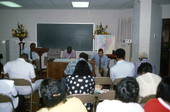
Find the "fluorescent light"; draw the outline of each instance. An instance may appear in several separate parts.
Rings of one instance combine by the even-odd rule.
[[[0,1],[0,5],[1,4],[5,6],[12,7],[22,7],[22,6],[13,2],[9,1]]]
[[[76,8],[87,8],[89,6],[89,2],[77,2],[73,1],[75,2],[72,1],[72,6]]]

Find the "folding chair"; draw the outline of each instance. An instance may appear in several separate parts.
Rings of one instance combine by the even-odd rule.
[[[156,98],[156,95],[154,94],[150,95],[149,95],[142,98],[139,102],[139,104],[143,105],[144,104],[149,100],[152,99]]]
[[[33,93],[34,93],[32,85],[30,81],[26,79],[10,79],[14,81],[15,86],[29,86],[31,89],[30,94],[26,95],[23,95],[27,98],[30,99],[30,112],[32,112],[32,104],[34,103],[33,100]]]
[[[115,91],[107,91],[107,92],[99,94],[97,98],[97,104],[102,101],[105,100],[114,100],[115,98]]]
[[[67,97],[67,98],[76,97],[80,99],[83,103],[92,103],[93,105],[93,112],[95,112],[95,104],[96,106],[95,102],[96,104],[96,99],[94,95],[88,94],[73,94],[68,96]]]
[[[115,91],[115,89],[117,84],[123,79],[125,78],[118,78],[113,81],[113,87]]]
[[[12,106],[12,111],[15,112],[14,105],[12,99],[7,95],[0,93],[0,103],[5,103],[10,102]]]
[[[110,90],[113,90],[113,84],[111,79],[109,78],[111,77],[94,77],[95,81],[95,85],[99,84],[100,85],[109,85],[110,86]]]

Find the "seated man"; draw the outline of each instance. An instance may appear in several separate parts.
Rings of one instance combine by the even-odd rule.
[[[72,47],[70,46],[68,46],[66,51],[65,49],[63,52],[62,58],[66,59],[75,58],[76,58],[76,53],[73,49],[72,51]]]
[[[35,65],[36,63],[35,54],[36,53],[31,50],[34,48],[36,48],[36,44],[35,43],[31,43],[30,46],[26,46],[23,50],[22,53],[26,53],[28,55],[28,59],[30,59],[27,61],[31,62],[33,62],[31,63]]]
[[[21,78],[29,80],[32,84],[34,92],[35,91],[39,89],[37,88],[39,88],[42,81],[42,79],[36,80],[35,79],[36,75],[35,74],[34,69],[32,64],[28,63],[28,55],[24,53],[22,54],[21,54],[20,58],[17,59],[13,61],[7,62],[4,66],[4,74],[7,74],[8,75],[10,79],[17,78]],[[30,93],[30,88],[24,87],[26,86],[21,87],[17,86],[16,89],[17,87],[17,91],[19,91],[19,94],[22,95],[26,95]]]
[[[75,97],[66,99],[66,94],[64,93],[60,87],[60,83],[56,80],[52,79],[46,79],[42,82],[41,87],[41,94],[44,102],[46,106],[46,107],[39,110],[38,112],[87,112],[87,111],[85,107],[81,101],[81,100]]]
[[[112,81],[112,83],[115,79],[122,78],[129,76],[130,77],[134,77],[134,64],[131,62],[125,61],[125,55],[126,53],[124,49],[120,48],[116,50],[115,55],[116,53],[116,58],[117,62],[112,68],[111,66],[110,73],[110,77]]]
[[[108,70],[107,66],[108,68],[108,57],[104,54],[103,53],[103,49],[100,48],[98,51],[98,53],[96,53],[93,55],[92,55],[90,59],[93,60],[94,60],[95,64],[95,73],[97,77],[101,77],[102,72],[103,74],[103,76],[107,76]]]

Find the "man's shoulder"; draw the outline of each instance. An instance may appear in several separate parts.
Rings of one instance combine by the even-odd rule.
[[[19,60],[15,59],[17,60],[13,60],[8,62],[3,66],[10,65],[17,62]]]
[[[129,61],[124,61],[125,64],[129,65],[134,66],[134,63]]]

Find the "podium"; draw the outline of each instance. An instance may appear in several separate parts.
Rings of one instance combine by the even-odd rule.
[[[38,54],[39,58],[39,71],[41,75],[42,71],[42,69],[41,60],[42,62],[41,55],[42,57],[43,53],[48,52],[48,48],[33,48],[32,51],[36,52]]]

